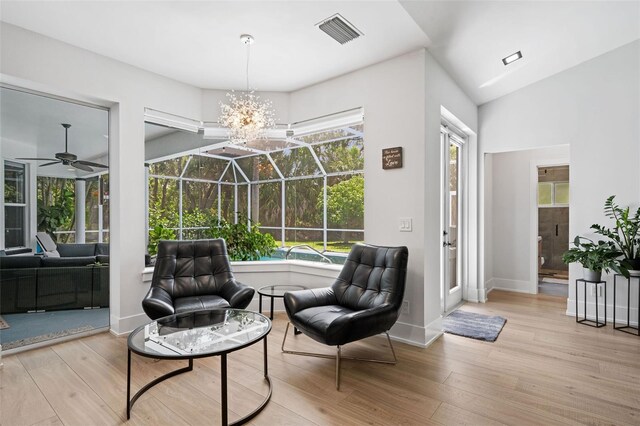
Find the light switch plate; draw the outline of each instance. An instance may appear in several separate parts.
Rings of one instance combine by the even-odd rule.
[[[411,232],[412,230],[412,218],[408,218],[406,217],[404,218],[400,218],[399,221],[399,231],[404,232]]]

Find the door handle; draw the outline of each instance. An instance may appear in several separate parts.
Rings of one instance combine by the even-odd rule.
[[[555,227],[555,236],[558,236],[559,235],[558,230],[558,224],[556,224]]]

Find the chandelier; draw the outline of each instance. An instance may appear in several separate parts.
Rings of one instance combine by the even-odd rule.
[[[227,93],[228,103],[220,102],[221,112],[219,119],[220,124],[228,129],[229,138],[232,143],[246,143],[250,141],[266,137],[266,130],[275,126],[273,106],[271,102],[267,100],[262,100],[250,90],[249,81],[249,71],[250,45],[254,42],[254,38],[250,35],[244,33],[240,38],[241,42],[247,46],[246,85],[246,91],[236,95],[234,91]]]

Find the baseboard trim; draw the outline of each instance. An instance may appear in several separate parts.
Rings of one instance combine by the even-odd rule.
[[[149,322],[149,317],[144,313],[142,313],[133,315],[119,318],[111,314],[110,321],[111,327],[110,329],[111,333],[117,336],[122,336],[128,334],[136,328]]]
[[[536,293],[531,291],[532,287],[531,282],[524,280],[518,280],[499,278],[493,277],[490,281],[492,289],[496,289],[530,294],[534,294]]]
[[[626,325],[627,311],[627,306],[616,306],[616,318],[618,326]],[[567,306],[566,315],[575,318],[576,315],[575,310],[575,299],[567,299]],[[637,321],[639,310],[633,306],[630,310],[630,318],[636,318],[629,321],[630,325],[636,327],[638,326],[638,319]],[[595,320],[595,302],[587,302],[587,319],[591,320]],[[613,322],[613,305],[607,303],[607,311],[606,320],[608,324]],[[584,302],[579,300],[578,303],[578,313],[582,319],[585,312],[583,312]],[[604,319],[603,313],[604,305],[600,303],[598,305],[600,320]],[[624,319],[624,325],[622,322]]]
[[[506,287],[495,286],[490,290],[496,290],[512,292],[524,294],[533,294],[530,292],[525,290]]]

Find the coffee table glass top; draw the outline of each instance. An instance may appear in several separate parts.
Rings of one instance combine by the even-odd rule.
[[[290,291],[305,290],[309,288],[299,285],[268,285],[270,286],[265,286],[258,289],[258,293],[265,296],[280,297],[284,297],[284,293]]]
[[[138,354],[163,358],[186,358],[206,356],[227,353],[247,346],[263,338],[271,329],[271,321],[263,315],[258,313],[244,310],[227,308],[212,309],[183,313],[164,317],[138,328],[131,333],[128,339],[129,348]]]

